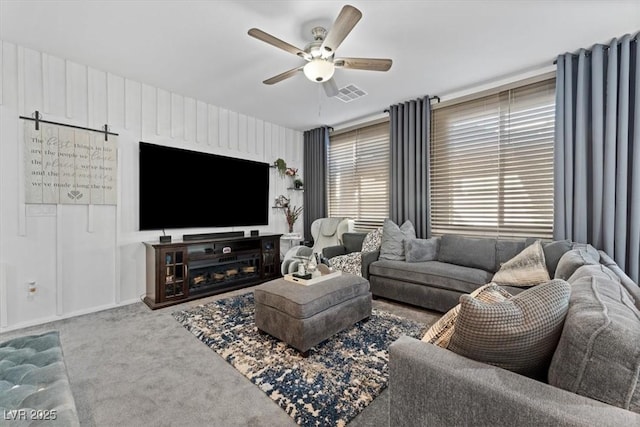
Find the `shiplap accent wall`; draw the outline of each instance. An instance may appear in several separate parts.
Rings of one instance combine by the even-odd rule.
[[[0,331],[90,312],[138,301],[145,290],[145,262],[143,241],[157,240],[159,232],[138,232],[138,142],[142,141],[271,163],[279,156],[302,171],[302,133],[190,97],[7,42],[2,41],[0,59],[0,260]],[[19,116],[31,116],[38,109],[47,120],[94,128],[108,124],[111,131],[119,134],[118,161],[118,202],[117,206],[29,205],[24,204],[23,123]],[[258,229],[264,232],[286,232],[287,227],[281,210],[270,209],[269,226],[243,228],[166,230],[176,238],[186,233]],[[234,202],[215,200],[215,186],[243,179],[240,171],[236,177],[212,177],[211,183],[203,186],[203,200],[183,202],[197,209]],[[291,183],[279,177],[273,169],[270,181],[270,200],[286,193]],[[27,282],[36,280],[38,291],[34,297],[27,296]],[[293,204],[301,204],[303,195],[292,191]],[[166,178],[173,179],[169,165]]]

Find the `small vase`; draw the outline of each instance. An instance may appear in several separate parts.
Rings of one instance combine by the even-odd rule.
[[[288,232],[291,233],[293,233],[293,224],[289,224]]]

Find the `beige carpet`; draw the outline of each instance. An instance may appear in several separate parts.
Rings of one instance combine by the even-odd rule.
[[[266,425],[291,426],[297,425],[278,405],[221,357],[199,341],[171,316],[174,311],[248,292],[249,288],[154,311],[139,303],[25,329],[0,334],[0,342],[18,336],[58,329],[72,388],[82,426],[116,426],[121,427],[146,425],[161,426],[262,426]],[[389,398],[386,390],[350,422],[348,426],[385,426]],[[373,306],[425,324],[433,324],[440,314],[375,299]]]

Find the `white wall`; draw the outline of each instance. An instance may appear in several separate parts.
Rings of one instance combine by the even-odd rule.
[[[157,240],[159,232],[138,232],[138,142],[143,141],[272,163],[279,156],[302,171],[302,133],[219,107],[201,101],[60,58],[2,41],[0,59],[0,281],[0,332],[12,329],[138,301],[145,291],[144,241]],[[119,134],[118,163],[118,206],[24,205],[23,122],[18,116],[31,116],[37,109],[47,120],[94,128],[109,124],[111,131]],[[258,229],[265,232],[287,232],[286,222],[281,210],[271,209],[268,226],[236,228],[166,230],[176,238],[186,233]],[[270,185],[270,200],[287,193],[286,188],[291,184],[272,171]],[[27,297],[28,281],[36,281],[38,288],[35,296]],[[301,205],[301,192],[293,192],[294,202]],[[302,231],[302,221],[298,221],[296,231]]]

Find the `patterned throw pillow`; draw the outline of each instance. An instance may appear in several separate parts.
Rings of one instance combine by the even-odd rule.
[[[384,259],[405,261],[404,246],[404,239],[415,239],[416,237],[415,229],[412,223],[408,220],[403,223],[400,227],[388,218],[384,220],[383,229],[381,249],[379,258]]]
[[[455,332],[451,338],[448,349],[468,358],[516,372],[533,378],[545,380],[548,367],[561,334],[564,320],[567,312],[571,286],[563,280],[553,280],[528,289],[501,302],[489,304],[464,294],[460,298],[460,309],[456,323]]]
[[[354,274],[358,276],[362,276],[361,267],[362,269],[361,258],[361,252],[353,252],[348,254],[332,257],[329,261],[331,267],[335,270],[342,271],[340,272]]]
[[[550,280],[545,260],[543,249],[541,242],[537,240],[510,260],[504,263],[498,272],[493,277],[492,282],[504,285],[515,286],[533,286]]]
[[[422,341],[434,344],[444,348],[448,347],[451,337],[454,333],[456,320],[460,310],[460,303],[442,316],[426,333],[422,339]],[[490,304],[503,301],[512,296],[509,293],[496,284],[490,283],[477,289],[468,296]]]
[[[382,228],[379,228],[368,232],[363,241],[361,252],[354,252],[347,254],[334,257],[329,260],[331,267],[344,273],[350,273],[358,276],[362,276],[362,252],[372,252],[380,249],[382,237]]]
[[[368,232],[363,241],[361,252],[371,252],[379,250],[381,245],[382,240],[383,228],[381,227],[379,228]]]

